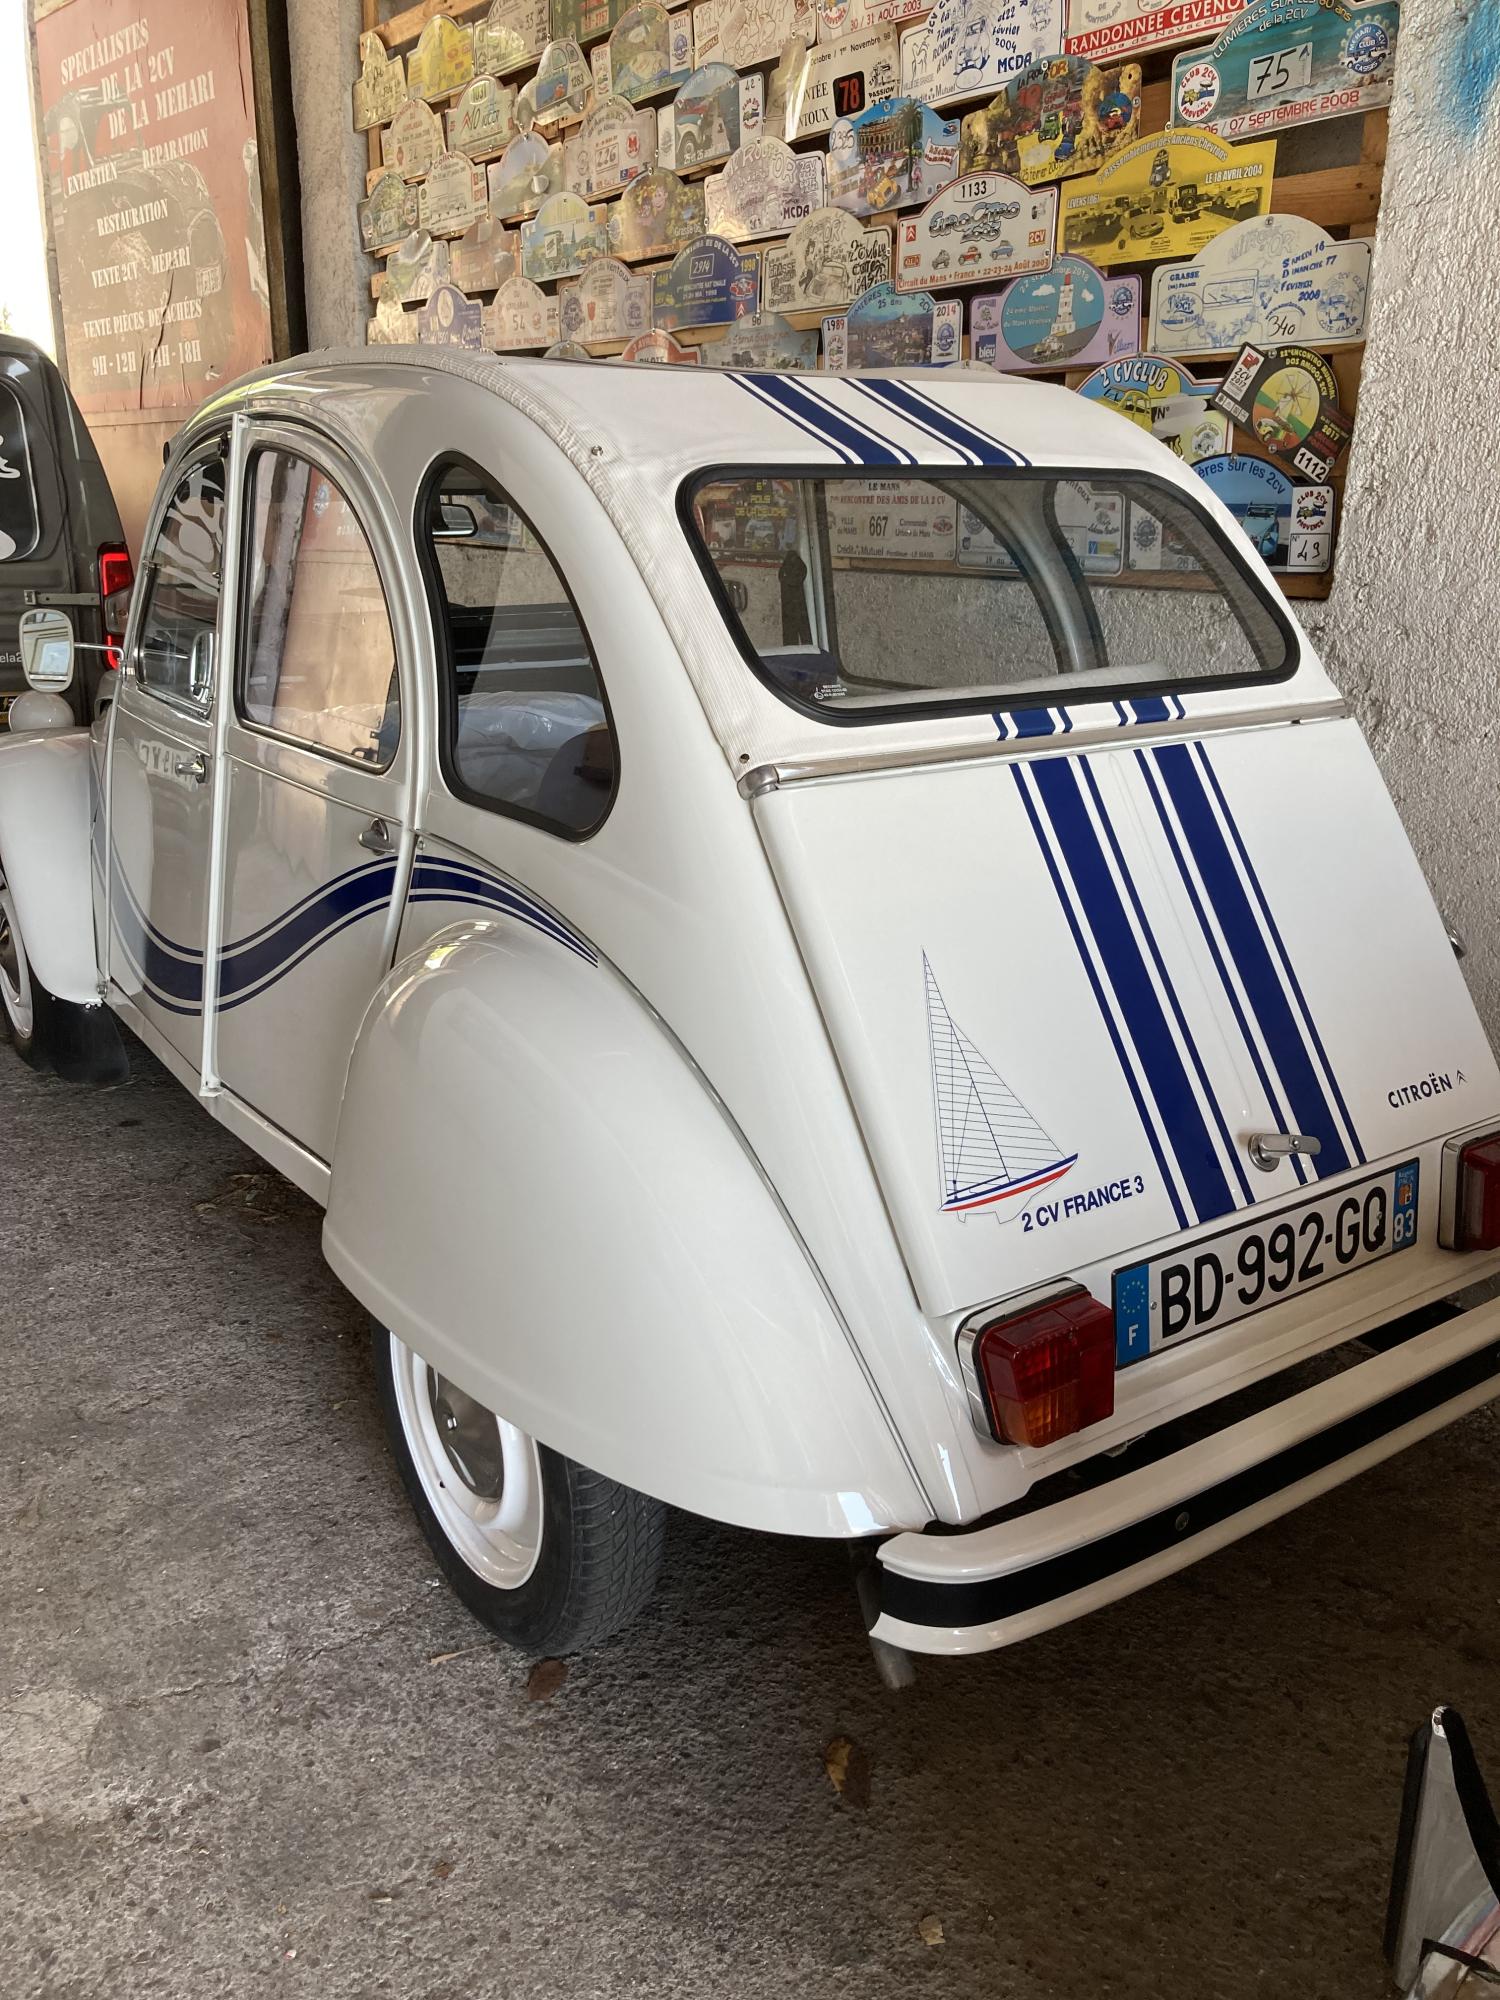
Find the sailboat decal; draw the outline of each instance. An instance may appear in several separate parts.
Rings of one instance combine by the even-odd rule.
[[[939,1160],[941,1212],[963,1212],[1034,1192],[1065,1174],[1079,1157],[1064,1154],[950,1016],[925,953],[923,960]]]

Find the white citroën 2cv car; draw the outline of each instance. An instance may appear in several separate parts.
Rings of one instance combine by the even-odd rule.
[[[464,1601],[519,1647],[577,1648],[622,1623],[651,1589],[668,1505],[757,1529],[862,1543],[861,1598],[877,1643],[955,1653],[1017,1641],[1181,1568],[1500,1394],[1500,1304],[1460,1311],[1452,1296],[1500,1267],[1500,1079],[1433,902],[1360,733],[1234,521],[1162,444],[1073,394],[972,369],[808,376],[516,360],[412,349],[299,359],[227,388],[176,440],[149,520],[123,660],[90,731],[57,714],[74,653],[65,613],[34,612],[24,643],[31,687],[0,750],[0,993],[19,1052],[84,1080],[119,1074],[122,1022],[232,1131],[322,1205],[328,1262],[370,1314],[392,1446],[426,1535]]]

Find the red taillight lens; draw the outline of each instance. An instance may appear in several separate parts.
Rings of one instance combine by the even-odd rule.
[[[119,546],[105,546],[98,553],[98,585],[104,628],[103,640],[107,667],[114,669],[120,668],[128,603],[128,593],[133,583],[133,568],[128,550]]]
[[[1500,1249],[1500,1133],[1471,1141],[1460,1150],[1455,1219],[1455,1248],[1464,1251]]]
[[[1048,1444],[1111,1416],[1114,1408],[1115,1342],[1113,1314],[1085,1291],[1077,1290],[992,1322],[981,1329],[973,1342],[973,1361],[996,1438],[1033,1447]]]

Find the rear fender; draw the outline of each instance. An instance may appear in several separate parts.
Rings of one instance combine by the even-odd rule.
[[[335,1272],[379,1320],[461,1387],[567,1456],[671,1504],[740,1525],[814,1535],[857,1535],[930,1516],[837,1310],[733,1121],[675,1039],[630,987],[581,943],[508,924],[476,922],[444,929],[391,973],[371,1005],[354,1050],[333,1162],[323,1248]]]
[[[13,898],[25,948],[34,975],[57,999],[97,1006],[100,998],[90,876],[90,735],[84,729],[0,738],[0,861]]]

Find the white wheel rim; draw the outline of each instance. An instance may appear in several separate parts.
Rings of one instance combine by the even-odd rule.
[[[421,1487],[448,1541],[470,1569],[491,1587],[516,1590],[530,1578],[540,1554],[543,1521],[540,1459],[536,1440],[465,1396],[397,1338],[391,1334],[392,1370],[402,1427]],[[466,1442],[474,1460],[472,1480],[461,1470]],[[461,1410],[461,1422],[452,1420],[455,1404]]]
[[[22,1037],[29,1037],[33,1029],[34,1009],[28,964],[8,884],[0,877],[0,997],[15,1032]]]

